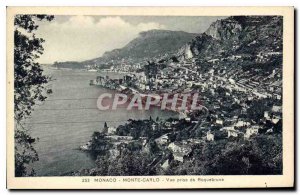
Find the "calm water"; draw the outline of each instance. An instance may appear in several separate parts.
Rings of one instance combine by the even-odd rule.
[[[139,111],[137,110],[128,112],[125,108],[114,111],[101,111],[97,109],[96,102],[100,94],[110,92],[109,90],[89,85],[89,80],[93,79],[100,73],[69,70],[50,70],[46,70],[47,74],[51,75],[54,80],[49,84],[53,92],[47,100],[34,111],[28,125],[31,130],[31,136],[40,138],[35,147],[39,155],[39,161],[34,163],[33,166],[38,176],[46,176],[59,175],[68,172],[86,168],[90,168],[94,166],[94,162],[87,153],[77,150],[78,147],[88,141],[94,131],[98,131],[102,129],[105,121],[109,124],[107,125],[116,127],[130,118],[135,119],[148,119],[151,115],[154,119],[158,116],[161,118],[175,117],[175,113],[163,112],[157,108],[147,111]],[[119,75],[110,74],[111,77],[118,77]]]

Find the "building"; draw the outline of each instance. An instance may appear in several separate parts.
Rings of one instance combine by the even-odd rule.
[[[220,129],[220,131],[224,131],[228,133],[228,137],[227,135],[228,139],[230,137],[238,137],[239,131],[237,130],[235,130],[234,126],[226,126],[228,127],[224,127]]]
[[[265,111],[264,114],[264,118],[269,119],[270,118],[269,111]]]
[[[159,130],[158,129],[158,125],[155,123],[154,122],[151,126],[153,131]]]
[[[169,139],[168,134],[165,134],[155,140],[156,143],[160,145],[166,145],[168,143]]]
[[[250,126],[250,122],[244,121],[245,120],[241,120],[237,121],[234,125],[235,127],[239,127]]]
[[[255,126],[252,126],[246,129],[246,134],[245,132],[244,137],[247,139],[251,137],[249,136],[256,134],[254,135],[258,134],[259,126],[257,125],[253,125]]]
[[[227,131],[228,135],[228,139],[230,137],[238,137],[238,135],[239,131],[235,130],[229,130]]]
[[[83,150],[90,150],[91,144],[92,144],[90,140],[89,142],[88,142],[84,145],[80,146],[80,149]]]
[[[272,108],[272,111],[275,112],[282,112],[282,106],[278,106],[274,105]]]
[[[272,119],[271,120],[273,124],[277,124],[281,118],[281,117],[277,115],[273,115]]]
[[[173,142],[169,144],[168,147],[172,152],[175,160],[182,162],[183,162],[185,156],[187,156],[192,150],[190,146],[186,144],[178,142]]]
[[[216,122],[216,124],[223,125],[223,122],[225,122],[221,119],[217,119]]]
[[[108,127],[108,129],[107,133],[110,135],[111,135],[115,134],[116,130],[116,128],[114,127]]]
[[[208,141],[214,141],[214,134],[212,134],[210,130],[207,132],[206,139]]]
[[[162,163],[161,168],[166,171],[169,167],[169,160],[168,159],[166,160]]]

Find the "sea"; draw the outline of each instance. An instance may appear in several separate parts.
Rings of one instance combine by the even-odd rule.
[[[62,69],[56,69],[45,67],[45,74],[51,77],[51,81],[46,85],[54,91],[45,101],[36,106],[30,117],[26,121],[25,125],[32,137],[37,138],[37,142],[33,145],[39,155],[39,160],[30,165],[35,171],[37,176],[59,176],[71,172],[95,167],[95,160],[86,152],[79,150],[79,146],[84,144],[91,139],[93,132],[102,130],[105,122],[110,127],[117,127],[128,122],[128,119],[149,119],[150,115],[154,120],[156,117],[163,118],[177,117],[176,113],[167,111],[163,111],[156,107],[149,110],[133,110],[127,111],[125,107],[112,111],[102,111],[97,108],[97,100],[100,95],[104,93],[116,93],[114,91],[97,86],[89,85],[90,81],[94,79],[98,76],[108,76],[112,78],[122,78],[125,74],[113,73],[90,72],[82,70]]]

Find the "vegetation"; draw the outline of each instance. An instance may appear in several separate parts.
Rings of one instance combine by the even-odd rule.
[[[107,139],[106,140],[105,135],[99,132],[94,132],[92,136],[91,145],[91,152],[94,158],[95,156],[95,158],[99,155],[103,155],[107,154],[108,151],[111,146],[111,145]]]
[[[192,150],[184,158],[183,162],[177,161],[172,151],[168,149],[167,145],[161,145],[157,143],[155,139],[168,132],[169,142],[167,143],[177,142],[190,139],[201,139],[206,136],[206,130],[196,129],[194,132],[183,119],[171,127],[179,130],[164,130],[164,126],[162,123],[160,128],[154,131],[149,124],[156,123],[152,120],[136,121],[132,120],[128,123],[118,128],[117,133],[124,136],[134,136],[139,128],[141,132],[139,135],[144,135],[146,128],[150,133],[146,135],[146,145],[137,139],[127,143],[123,143],[113,149],[117,151],[116,156],[107,151],[113,148],[109,141],[105,141],[103,136],[100,142],[101,133],[94,133],[93,137],[98,137],[93,139],[94,148],[105,148],[105,152],[98,153],[96,160],[96,167],[83,174],[96,176],[103,175],[117,176],[140,175],[257,175],[282,174],[282,120],[275,124],[267,122],[259,131],[259,135],[252,135],[250,139],[246,139],[242,136],[227,138],[227,133],[219,130],[216,126],[210,130],[216,135],[214,141],[203,141],[197,144],[191,144]],[[161,167],[165,162],[169,162],[167,167]],[[273,129],[273,132],[267,132],[268,129]]]
[[[113,157],[108,154],[98,156],[96,162],[96,167],[90,171],[88,175],[98,176],[101,175],[118,176],[141,175],[255,175],[282,174],[282,139],[281,134],[263,134],[255,136],[248,140],[238,138],[230,139],[221,139],[214,142],[205,142],[194,145],[191,153],[187,156],[183,162],[175,160],[172,153],[167,149],[163,149],[156,146],[155,150],[145,150],[141,147],[136,147],[132,150],[132,145],[128,144],[119,149],[120,154],[116,157]],[[160,166],[168,160],[169,166],[164,169]]]
[[[96,168],[92,175],[99,175],[120,176],[141,175],[152,175],[155,173],[148,169],[149,165],[152,161],[153,157],[147,153],[146,153],[139,151],[131,151],[125,148],[117,158],[109,158],[109,156],[98,156],[98,158],[96,161]]]
[[[46,88],[45,85],[51,79],[43,74],[43,70],[40,65],[36,60],[43,52],[43,48],[42,44],[44,40],[36,37],[34,32],[39,28],[37,21],[43,21],[41,20],[51,21],[55,17],[48,15],[16,15],[14,22],[15,27],[14,32],[14,105],[15,123],[16,121],[15,130],[15,176],[29,176],[34,175],[34,170],[28,171],[26,169],[26,165],[38,160],[38,156],[33,146],[36,140],[30,136],[27,130],[21,125],[21,121],[30,115],[37,101],[45,101],[47,93],[51,93],[51,90]]]
[[[247,103],[249,106],[249,108],[247,110],[247,118],[251,119],[257,122],[259,122],[260,119],[263,118],[264,114],[264,111],[269,110],[271,110],[272,106],[277,104],[279,101],[272,99],[264,98],[266,99],[255,99],[251,101],[247,101]]]
[[[239,139],[230,141],[222,140],[215,142],[207,142],[204,144],[194,148],[191,158],[183,163],[179,164],[177,168],[172,171],[171,174],[203,175],[259,175],[278,174],[282,174],[282,144],[281,135],[275,134],[277,135],[260,135],[248,140]]]

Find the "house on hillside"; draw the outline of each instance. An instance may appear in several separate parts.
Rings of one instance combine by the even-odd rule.
[[[282,112],[282,106],[278,106],[274,105],[272,108],[272,111],[275,112]]]
[[[224,131],[227,132],[228,136],[227,135],[228,139],[230,137],[238,137],[239,131],[237,130],[235,130],[234,126],[226,126],[228,127],[224,127],[220,129],[220,131]]]
[[[229,130],[227,131],[228,133],[228,138],[231,137],[238,137],[239,131],[237,130]]]
[[[238,120],[234,125],[236,127],[241,127],[250,126],[250,122],[248,122],[244,120],[240,119],[242,120]]]
[[[223,125],[223,122],[225,122],[221,119],[216,119],[216,124]]]
[[[160,137],[156,139],[155,140],[156,143],[160,145],[166,145],[168,143],[169,139],[168,134],[165,134]]]
[[[246,129],[246,133],[244,134],[244,138],[249,139],[251,135],[258,134],[259,126],[258,125],[254,125]]]
[[[186,157],[192,150],[192,149],[189,145],[179,142],[173,142],[169,144],[168,147],[172,152],[174,157],[174,161],[175,160],[182,162],[183,162],[185,156]]]
[[[209,130],[206,135],[206,140],[209,141],[214,141],[214,134],[212,134],[210,130]]]

